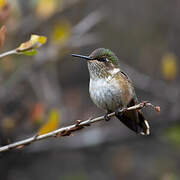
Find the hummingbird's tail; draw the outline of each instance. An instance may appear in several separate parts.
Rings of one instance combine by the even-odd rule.
[[[124,113],[120,115],[116,115],[117,118],[129,128],[139,134],[145,135],[149,135],[150,134],[150,130],[149,130],[150,128],[148,123],[146,119],[145,119],[143,114],[141,110],[132,110],[134,111],[130,111],[124,112]]]

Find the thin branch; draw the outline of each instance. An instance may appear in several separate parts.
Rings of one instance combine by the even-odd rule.
[[[61,128],[60,128],[56,130],[42,135],[38,135],[38,134],[34,136],[24,140],[17,142],[1,147],[0,148],[0,152],[9,151],[7,150],[14,149],[19,149],[34,142],[51,137],[59,137],[57,138],[64,136],[69,136],[72,132],[80,130],[87,126],[89,126],[94,123],[105,120],[104,119],[104,116],[102,116],[92,119],[84,120],[86,121],[77,120],[75,124]],[[152,105],[152,104],[146,101],[143,102],[138,104],[134,106],[122,109],[121,109],[120,113],[121,112],[136,110],[141,109],[145,107],[149,106],[153,107],[158,113],[160,111],[160,107]],[[108,114],[108,117],[111,117],[115,116],[115,112]]]
[[[0,53],[0,58],[2,58],[9,55],[16,54],[17,54],[17,52],[15,48],[14,50],[12,50],[5,52],[1,54]]]

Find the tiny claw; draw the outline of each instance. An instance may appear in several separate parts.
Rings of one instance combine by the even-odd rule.
[[[127,111],[127,108],[124,108],[121,110],[123,114],[125,112]]]
[[[121,115],[122,117],[123,111],[122,113],[121,109],[117,109],[119,110],[115,111],[115,115],[120,117]]]
[[[123,109],[119,109],[115,112],[116,114],[116,115],[120,116],[125,112],[127,111],[127,108],[121,108]]]
[[[104,119],[105,121],[109,121],[111,119],[108,115],[108,113],[104,115]]]

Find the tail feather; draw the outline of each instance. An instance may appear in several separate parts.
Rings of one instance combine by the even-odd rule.
[[[125,112],[121,115],[116,115],[117,118],[129,128],[139,134],[145,135],[149,135],[150,133],[150,129],[149,125],[147,121],[144,117],[144,116],[140,110],[136,110],[132,111]]]
[[[141,110],[138,110],[139,123],[141,127],[144,131],[145,135],[149,135],[150,133],[150,127],[147,120],[145,118]]]

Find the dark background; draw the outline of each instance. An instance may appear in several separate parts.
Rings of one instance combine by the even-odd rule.
[[[70,53],[89,55],[95,48],[102,47],[111,49],[119,57],[121,68],[130,76],[133,81],[140,101],[147,100],[162,107],[160,115],[149,108],[144,111],[151,127],[151,135],[147,137],[137,135],[115,119],[108,122],[100,122],[78,132],[74,132],[72,136],[55,139],[50,139],[35,143],[21,149],[0,154],[0,179],[4,180],[57,179],[63,180],[118,179],[176,180],[180,178],[180,97],[179,61],[180,55],[180,0],[153,0],[149,1],[139,0],[113,0],[109,1],[97,0],[86,1],[80,0],[18,0],[9,0],[8,12],[0,11],[0,25],[6,25],[8,32],[5,44],[0,53],[16,48],[21,43],[28,40],[31,34],[45,35],[48,39],[47,44],[40,48],[38,55],[32,57],[13,55],[0,60],[0,142],[2,146],[31,136],[37,133],[38,131],[48,119],[50,113],[55,109],[60,115],[60,127],[72,124],[78,119],[86,120],[90,117],[96,117],[105,113],[96,107],[90,99],[88,92],[89,77],[86,62],[72,58]]]

